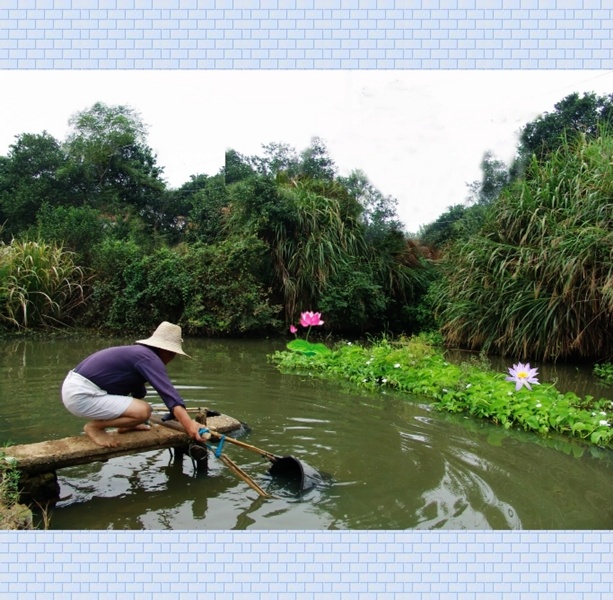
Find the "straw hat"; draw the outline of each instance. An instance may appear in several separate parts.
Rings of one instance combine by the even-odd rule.
[[[165,321],[160,324],[152,335],[147,339],[139,340],[134,343],[140,344],[169,351],[189,357],[182,349],[181,327],[177,325]]]

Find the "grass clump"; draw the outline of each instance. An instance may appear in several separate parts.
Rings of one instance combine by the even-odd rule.
[[[61,246],[42,242],[13,240],[9,245],[0,243],[0,327],[9,330],[20,330],[29,328],[54,326],[67,320],[72,312],[84,302],[85,272],[75,262],[73,253],[65,251]]]
[[[20,497],[19,482],[20,476],[19,472],[12,463],[8,461],[4,452],[0,450],[0,530],[33,529],[32,512],[25,506],[19,503]]]
[[[517,427],[544,435],[555,432],[584,440],[599,446],[610,446],[613,439],[613,402],[588,396],[581,398],[573,392],[561,393],[551,384],[541,383],[529,389],[523,387],[516,392],[514,383],[505,380],[505,374],[493,371],[484,360],[471,360],[457,365],[447,361],[442,350],[433,345],[427,336],[417,336],[392,342],[384,339],[367,346],[345,343],[328,354],[305,355],[297,352],[279,351],[269,357],[281,371],[305,373],[319,377],[345,380],[368,390],[389,390],[421,396],[432,401],[437,409],[454,413],[467,413],[475,417],[487,419],[506,428]]]

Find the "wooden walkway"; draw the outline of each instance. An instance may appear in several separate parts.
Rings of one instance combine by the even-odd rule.
[[[51,496],[58,487],[56,471],[66,467],[97,462],[104,462],[112,458],[137,453],[167,448],[186,449],[191,440],[186,433],[154,423],[149,431],[138,431],[122,433],[109,433],[117,436],[120,445],[110,448],[98,446],[87,436],[83,435],[39,442],[31,444],[9,446],[4,449],[5,460],[16,467],[20,472],[25,495],[33,498]],[[220,433],[230,433],[241,428],[240,422],[226,415],[208,417],[206,426],[216,430]]]
[[[31,444],[10,446],[4,449],[5,459],[15,465],[20,471],[30,474],[53,471],[65,467],[101,461],[120,456],[153,450],[186,446],[191,440],[185,433],[159,425],[152,425],[150,431],[127,432],[122,434],[115,434],[120,442],[117,447],[107,448],[96,445],[88,436],[84,435],[40,442]],[[225,415],[208,417],[206,425],[222,433],[229,433],[241,428],[240,422]]]

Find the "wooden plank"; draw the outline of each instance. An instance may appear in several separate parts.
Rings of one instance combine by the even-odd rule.
[[[70,466],[108,460],[115,457],[147,451],[183,446],[190,442],[189,436],[183,432],[177,431],[158,425],[152,425],[151,431],[138,431],[122,433],[109,433],[117,436],[119,443],[118,447],[109,448],[98,446],[88,436],[84,435],[40,442],[32,444],[10,446],[3,449],[5,459],[11,462],[23,473],[43,473]],[[209,423],[218,420],[217,424],[228,432],[237,430],[241,427],[240,422],[226,415],[215,417],[209,417]]]

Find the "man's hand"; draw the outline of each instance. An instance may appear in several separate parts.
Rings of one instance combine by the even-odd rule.
[[[176,406],[173,411],[173,416],[181,423],[189,437],[199,442],[206,442],[211,436],[208,432],[202,436],[199,434],[199,430],[205,427],[191,418],[183,406]]]

